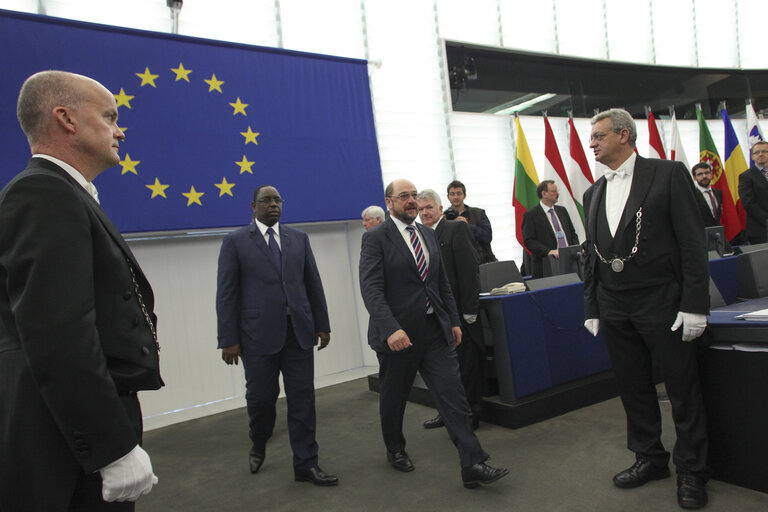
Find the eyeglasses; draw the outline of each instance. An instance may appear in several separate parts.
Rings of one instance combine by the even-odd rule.
[[[588,141],[589,143],[602,141],[603,139],[611,133],[620,133],[620,130],[615,130],[611,132],[597,133],[591,135]]]
[[[409,193],[405,192],[395,196],[387,196],[391,198],[396,198],[402,201],[406,201],[410,198],[416,200],[418,196],[418,192],[413,192]]]
[[[263,198],[256,200],[257,203],[262,204],[270,204],[273,202],[279,206],[279,205],[283,204],[284,200],[282,198],[278,197],[265,197],[267,198]]]
[[[699,177],[705,175],[712,175],[712,171],[711,170],[707,170],[705,171],[697,172],[695,177]]]

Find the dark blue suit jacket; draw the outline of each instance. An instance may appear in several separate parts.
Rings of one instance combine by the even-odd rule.
[[[224,238],[220,252],[218,267],[217,303],[218,325],[218,348],[241,344],[241,353],[248,355],[266,355],[278,353],[285,343],[287,327],[286,316],[289,312],[296,339],[302,348],[311,349],[316,342],[316,332],[330,332],[327,307],[321,280],[307,234],[283,225],[279,225],[282,262],[282,280],[264,238],[253,222]]]
[[[428,296],[444,333],[447,344],[454,345],[451,327],[461,325],[454,299],[441,257],[441,250],[435,232],[431,229],[415,223],[429,254],[429,263],[426,282],[422,282],[412,253],[393,220],[388,217],[386,221],[363,235],[359,271],[362,297],[370,316],[368,334],[368,343],[375,351],[390,353],[386,339],[398,329],[403,329],[411,339],[424,339],[426,335],[426,323],[425,304]]]

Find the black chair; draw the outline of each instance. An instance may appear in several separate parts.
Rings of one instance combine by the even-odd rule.
[[[738,278],[738,297],[747,299],[768,296],[768,249],[744,252],[738,256],[737,264]],[[755,246],[742,246],[742,248],[749,247],[757,247]]]
[[[516,263],[512,260],[500,261],[487,263],[479,265],[480,289],[481,294],[490,292],[493,288],[497,288],[509,283],[516,282],[523,282],[523,279],[519,271]]]

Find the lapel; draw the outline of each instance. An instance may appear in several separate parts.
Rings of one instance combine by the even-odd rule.
[[[444,230],[446,229],[444,225],[448,220],[449,219],[442,219],[438,224],[434,231],[435,231],[436,236],[441,246],[443,245],[443,239],[447,232],[447,231]]]
[[[653,181],[654,176],[656,171],[656,167],[643,157],[637,156],[632,178],[632,182],[628,199],[618,228],[615,235],[619,236],[627,228],[629,224],[634,222],[635,216],[638,210],[642,205]]]
[[[418,271],[415,260],[410,248],[406,245],[407,243],[397,228],[397,226],[391,218],[387,218],[385,229],[386,229],[386,235],[389,239],[392,247],[394,247],[397,252],[408,261],[410,266],[414,272],[418,273]]]
[[[32,160],[36,166],[44,168],[53,172],[62,177],[74,188],[77,193],[82,195],[87,206],[95,215],[101,224],[129,261],[137,273],[143,275],[139,265],[133,254],[121,234],[96,200],[78,183],[63,169],[49,160],[41,158],[36,158]]]
[[[587,231],[591,234],[590,239],[595,242],[597,235],[597,220],[599,208],[603,198],[606,186],[606,181],[605,177],[601,177],[595,182],[589,209],[587,213],[588,219]]]
[[[276,273],[280,273],[274,261],[270,250],[263,235],[254,221],[249,224],[250,238],[254,247],[261,253],[262,257],[268,261],[270,265]],[[284,265],[285,257],[284,252],[282,249],[286,245],[282,245],[281,249],[281,258]],[[280,229],[281,235],[281,245],[283,242],[283,229]]]

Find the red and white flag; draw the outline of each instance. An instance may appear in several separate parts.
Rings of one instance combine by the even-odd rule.
[[[682,162],[685,165],[686,169],[690,169],[685,153],[683,148],[675,113],[673,113],[671,121],[671,130],[670,153],[670,160]]]
[[[648,110],[648,118],[649,140],[649,158],[666,159],[666,156],[662,140],[659,133],[653,113],[649,108]]]
[[[575,202],[579,210],[582,226],[584,225],[583,196],[587,189],[595,182],[582,144],[580,140],[572,118],[568,121],[569,127],[569,142],[570,154],[568,170],[568,174]],[[575,225],[576,221],[572,219]]]

